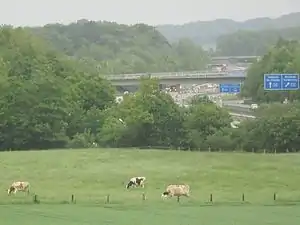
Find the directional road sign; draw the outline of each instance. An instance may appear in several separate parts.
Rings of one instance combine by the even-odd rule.
[[[285,90],[298,90],[299,88],[299,74],[282,74],[282,88]]]
[[[222,93],[239,93],[241,88],[240,85],[241,84],[220,84],[219,86],[221,94]]]
[[[267,90],[284,90],[282,91],[289,90],[298,90],[299,88],[299,74],[265,74],[264,77],[264,89]]]

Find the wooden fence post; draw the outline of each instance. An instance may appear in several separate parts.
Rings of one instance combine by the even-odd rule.
[[[213,197],[211,193],[210,196],[210,202],[213,202]]]
[[[73,193],[71,196],[71,203],[75,203],[75,197]]]
[[[146,200],[146,196],[144,192],[142,195],[142,200]]]
[[[33,198],[33,202],[36,204],[37,204],[41,201],[38,200],[38,196],[35,194]]]
[[[110,201],[110,197],[109,193],[106,197],[106,203],[109,203]]]
[[[245,199],[245,196],[243,192],[242,196],[242,200],[244,203]]]
[[[177,197],[177,201],[179,204],[180,200],[180,197],[178,195]]]
[[[276,193],[274,193],[273,198],[274,201],[276,201],[276,196],[277,198]]]

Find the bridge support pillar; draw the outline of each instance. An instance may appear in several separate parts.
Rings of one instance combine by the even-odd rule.
[[[167,84],[166,86],[166,84],[159,84],[159,89],[162,90],[166,89]]]
[[[179,94],[180,90],[181,85],[180,84],[176,84],[176,90]]]

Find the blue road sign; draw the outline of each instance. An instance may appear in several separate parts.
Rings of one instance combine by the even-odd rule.
[[[282,74],[282,86],[283,90],[298,90],[299,88],[299,74]]]
[[[221,94],[222,93],[239,93],[241,88],[240,85],[241,84],[220,84],[219,86]]]
[[[264,77],[264,89],[267,90],[282,90],[282,78],[281,74],[265,74]]]
[[[299,74],[265,74],[264,77],[264,89],[267,90],[284,90],[282,91],[291,90],[298,90],[299,88]]]

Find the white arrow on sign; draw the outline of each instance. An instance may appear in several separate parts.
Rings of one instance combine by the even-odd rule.
[[[269,88],[272,88],[272,82],[269,82]]]
[[[289,82],[285,84],[285,88],[289,86],[290,84],[290,82]]]

